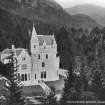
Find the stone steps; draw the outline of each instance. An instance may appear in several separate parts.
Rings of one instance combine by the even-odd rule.
[[[38,81],[38,84],[42,87],[45,92],[46,95],[49,95],[51,91],[50,87],[45,83],[43,82],[45,81]]]

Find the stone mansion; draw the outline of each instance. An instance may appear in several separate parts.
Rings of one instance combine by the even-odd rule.
[[[21,78],[22,83],[26,86],[38,85],[39,81],[54,81],[59,80],[59,57],[57,55],[57,46],[54,35],[37,35],[34,25],[33,24],[33,28],[30,43],[30,49],[19,48],[15,48],[15,47],[13,44],[11,49],[4,49],[1,53],[1,61],[5,64],[9,62],[8,58],[7,60],[7,55],[8,57],[10,53],[11,55],[11,50],[13,50],[18,63],[17,65],[19,65],[18,67],[18,71],[17,71]],[[32,53],[29,53],[30,52]]]

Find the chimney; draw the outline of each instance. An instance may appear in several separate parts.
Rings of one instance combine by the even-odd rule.
[[[15,47],[12,43],[12,51],[14,51]]]

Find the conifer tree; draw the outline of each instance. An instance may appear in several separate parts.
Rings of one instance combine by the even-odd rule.
[[[22,87],[20,83],[20,78],[17,73],[17,60],[14,56],[14,52],[12,50],[11,54],[10,58],[9,56],[10,62],[8,65],[8,70],[9,70],[8,72],[9,76],[8,81],[8,86],[5,86],[8,91],[8,94],[5,95],[6,99],[6,101],[5,105],[24,105],[24,98],[22,96]]]
[[[6,67],[8,66],[4,65],[1,61],[0,64],[0,75],[5,76],[6,76],[8,72],[7,73],[7,68]]]
[[[105,101],[105,87],[103,85],[103,80],[102,75],[100,71],[96,71],[94,75],[92,83],[92,88],[91,86],[92,91],[96,94],[97,98],[101,101]]]
[[[81,90],[81,78],[75,74],[73,72],[72,66],[68,73],[67,79],[65,81],[65,87],[64,87],[62,96],[61,101],[60,100],[61,105],[65,105],[70,101],[79,101],[80,100]],[[73,103],[72,103],[68,105],[73,105]]]

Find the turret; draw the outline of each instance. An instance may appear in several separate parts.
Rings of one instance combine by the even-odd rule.
[[[53,33],[53,37],[52,42],[53,48],[57,49],[57,46],[56,41]]]
[[[37,35],[37,33],[35,29],[34,25],[33,23],[33,28],[31,38],[31,52],[32,54],[36,52],[38,50],[39,46],[39,41]]]

